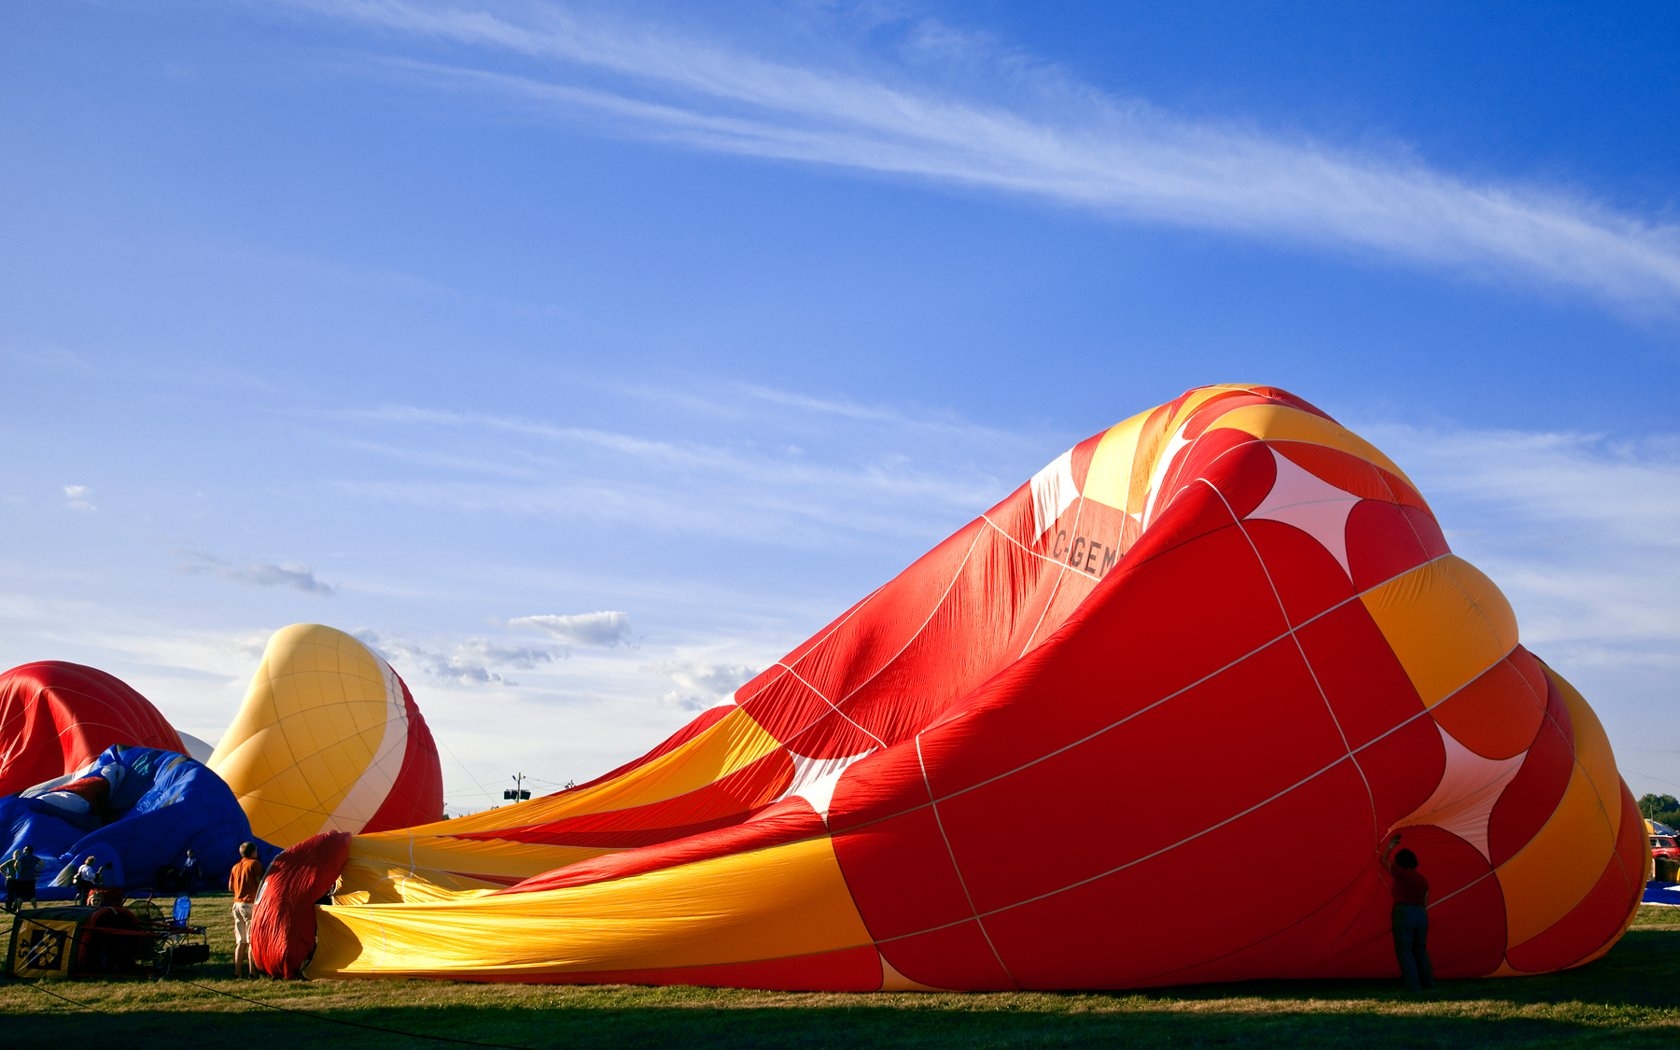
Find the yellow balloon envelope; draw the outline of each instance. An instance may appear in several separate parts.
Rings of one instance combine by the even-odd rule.
[[[440,819],[442,812],[442,785],[435,744],[407,688],[391,666],[354,637],[322,624],[295,624],[272,636],[239,712],[208,762],[236,793],[258,837],[284,847],[324,831],[362,832],[404,827]]]

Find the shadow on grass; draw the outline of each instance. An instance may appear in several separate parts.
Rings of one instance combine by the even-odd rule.
[[[1278,981],[1136,992],[990,995],[777,996],[772,1004],[743,993],[709,990],[630,989],[619,995],[545,992],[522,1002],[424,1003],[423,983],[403,984],[380,1005],[334,1005],[310,1001],[327,987],[213,979],[185,983],[200,991],[202,1006],[178,1002],[173,1009],[130,1008],[112,1017],[98,1013],[99,986],[65,982],[53,986],[73,1003],[43,1004],[39,1011],[0,1017],[0,1042],[16,1046],[118,1041],[125,1046],[352,1046],[358,1050],[455,1045],[620,1050],[650,1045],[699,1050],[769,1047],[806,1048],[908,1047],[961,1050],[1001,1047],[1118,1045],[1143,1047],[1318,1046],[1496,1047],[1651,1046],[1672,1050],[1680,1040],[1680,994],[1672,932],[1633,930],[1606,959],[1579,970],[1543,977],[1445,982],[1434,995],[1412,996],[1390,981]]]
[[[753,1048],[811,1048],[904,1047],[971,1050],[1031,1046],[1225,1047],[1232,1046],[1346,1047],[1540,1047],[1618,1045],[1674,1046],[1675,1032],[1566,1019],[1341,1013],[1293,1009],[1237,1014],[1143,1010],[1065,1013],[929,1011],[868,1004],[853,1007],[704,1009],[666,1008],[561,1008],[541,1010],[457,1007],[336,1011],[331,1020],[305,1014],[235,1014],[125,1013],[116,1018],[43,1016],[4,1019],[9,1045],[62,1045],[71,1040],[117,1041],[131,1047],[190,1045],[196,1048],[275,1046],[353,1046],[360,1050],[449,1045],[622,1050],[647,1046],[699,1050]]]
[[[1552,974],[1521,977],[1446,981],[1426,996],[1414,996],[1400,988],[1397,981],[1273,981],[1188,987],[1141,994],[1151,999],[1162,998],[1177,1002],[1254,997],[1264,999],[1310,999],[1326,1003],[1390,1000],[1399,1003],[1499,1002],[1515,1008],[1566,1003],[1592,1005],[1612,1010],[1622,1008],[1677,1012],[1673,1024],[1680,1026],[1680,970],[1675,933],[1659,929],[1634,929],[1626,933],[1608,956],[1582,968]],[[1680,1031],[1676,1031],[1673,1045],[1680,1050]]]

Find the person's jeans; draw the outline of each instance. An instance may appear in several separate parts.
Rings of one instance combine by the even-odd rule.
[[[1394,905],[1392,912],[1392,929],[1395,952],[1403,979],[1408,989],[1415,991],[1434,987],[1432,967],[1427,950],[1428,916],[1425,907],[1414,905]]]

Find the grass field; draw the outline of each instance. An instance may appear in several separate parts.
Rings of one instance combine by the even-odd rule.
[[[1027,1046],[1478,1046],[1511,1047],[1646,1046],[1680,1050],[1680,909],[1642,907],[1630,932],[1606,958],[1580,970],[1534,978],[1447,982],[1425,997],[1407,994],[1396,981],[1282,981],[1158,990],[1145,993],[801,994],[686,988],[481,985],[410,981],[283,982],[232,978],[227,896],[207,895],[197,900],[194,919],[210,927],[212,959],[166,979],[0,981],[0,1047],[98,1047],[353,1046],[361,1050],[452,1045],[567,1048],[673,1046],[683,1048],[914,1046],[958,1050]]]

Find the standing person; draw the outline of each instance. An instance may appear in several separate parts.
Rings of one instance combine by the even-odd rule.
[[[101,883],[101,871],[96,865],[96,857],[90,854],[78,868],[72,881],[76,894],[77,903],[81,905],[89,905],[91,892]]]
[[[261,881],[265,873],[263,865],[257,860],[255,843],[247,841],[240,846],[240,859],[231,870],[228,885],[233,897],[232,911],[235,941],[233,961],[235,977],[256,975],[251,959],[251,921]]]
[[[25,845],[13,852],[13,856],[0,866],[0,873],[4,874],[7,897],[6,911],[16,913],[24,900],[34,901],[40,861],[34,854],[31,846]]]
[[[183,893],[191,894],[197,886],[200,877],[202,873],[198,860],[193,849],[189,847],[185,851],[184,857],[178,868],[178,890]]]
[[[1396,956],[1406,987],[1414,992],[1434,988],[1432,965],[1427,950],[1428,916],[1427,909],[1428,881],[1418,869],[1418,859],[1411,850],[1399,848],[1402,836],[1397,832],[1390,841],[1382,861],[1389,867],[1393,905],[1391,913],[1392,934]]]

